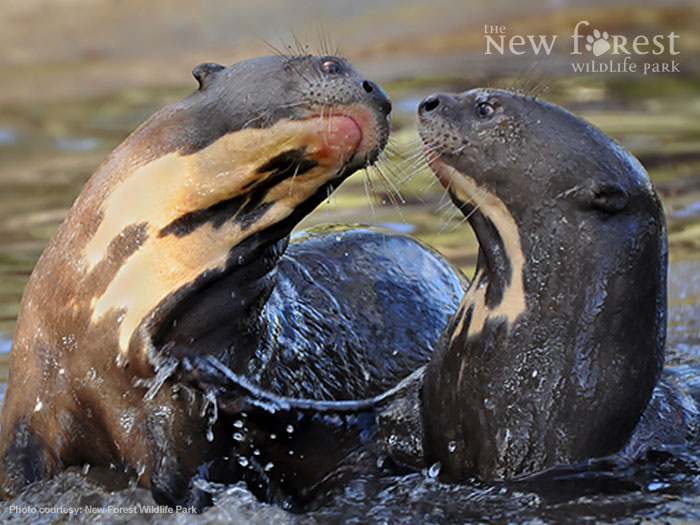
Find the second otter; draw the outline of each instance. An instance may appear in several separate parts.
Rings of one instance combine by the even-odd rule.
[[[419,128],[431,167],[476,234],[480,247],[476,273],[455,317],[427,366],[422,393],[426,461],[441,461],[444,474],[457,479],[473,476],[506,479],[613,453],[624,446],[643,413],[662,370],[666,327],[666,286],[667,248],[663,208],[644,169],[630,153],[581,119],[553,105],[514,93],[485,89],[456,95],[440,94],[427,98],[419,105]]]

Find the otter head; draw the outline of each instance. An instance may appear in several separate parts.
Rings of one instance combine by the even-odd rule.
[[[663,209],[644,169],[632,155],[591,125],[558,107],[539,100],[499,90],[479,89],[456,95],[440,94],[426,98],[419,106],[419,129],[431,168],[472,225],[480,247],[475,277],[428,367],[424,389],[427,455],[443,463],[443,473],[456,478],[473,475],[491,478],[508,478],[617,451],[625,443],[645,408],[662,367],[666,316],[666,242]]]

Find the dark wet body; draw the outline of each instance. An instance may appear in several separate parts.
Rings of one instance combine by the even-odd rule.
[[[269,355],[257,383],[274,393],[289,397],[334,400],[366,398],[381,394],[426,362],[440,333],[456,308],[467,281],[456,268],[448,263],[435,251],[406,235],[375,228],[344,226],[317,227],[296,237],[282,257],[278,266],[278,281],[261,315],[266,327],[258,355]]]

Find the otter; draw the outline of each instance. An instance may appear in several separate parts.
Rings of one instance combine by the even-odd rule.
[[[0,436],[0,471],[4,496],[11,497],[32,481],[45,479],[68,467],[85,464],[124,473],[151,488],[158,501],[173,504],[203,504],[193,480],[202,476],[221,481],[237,481],[239,473],[226,463],[233,441],[232,422],[216,418],[217,402],[183,367],[197,358],[214,357],[258,386],[281,394],[343,399],[373,395],[407,374],[429,354],[433,342],[456,308],[463,284],[443,259],[406,236],[369,228],[317,231],[287,248],[292,228],[355,171],[375,161],[387,142],[391,103],[379,85],[361,77],[346,60],[329,55],[256,57],[228,67],[204,63],[193,70],[200,87],[184,99],[158,111],[111,153],[87,183],[33,271],[24,294],[13,344]],[[366,269],[371,254],[380,254],[374,272],[353,283],[354,263]],[[432,293],[422,284],[425,270],[437,275],[445,288]],[[415,330],[427,339],[419,350],[406,344]],[[419,263],[400,268],[402,256],[417,257]],[[402,329],[393,316],[404,316],[412,321]]]
[[[585,121],[550,103],[503,91],[479,89],[457,95],[439,94],[426,98],[419,106],[419,132],[426,146],[429,164],[476,234],[480,249],[475,276],[450,326],[426,368],[422,397],[426,461],[441,461],[443,475],[459,480],[474,475],[491,479],[508,479],[617,452],[625,445],[646,407],[663,368],[666,327],[667,242],[663,209],[646,171],[630,153]]]

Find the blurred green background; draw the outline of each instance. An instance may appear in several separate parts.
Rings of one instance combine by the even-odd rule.
[[[329,41],[367,77],[382,84],[394,100],[392,162],[379,167],[390,183],[373,173],[353,175],[336,194],[305,221],[304,225],[333,221],[383,224],[419,235],[468,271],[475,261],[476,248],[468,228],[461,226],[452,206],[444,204],[440,188],[422,167],[402,161],[418,148],[412,122],[418,100],[436,90],[458,91],[481,85],[539,91],[543,97],[584,116],[633,151],[648,168],[664,200],[669,220],[672,262],[700,261],[700,2],[591,2],[558,0],[514,3],[502,0],[448,1],[359,0],[351,1],[212,0],[199,2],[180,0],[0,0],[0,300],[0,351],[8,351],[21,293],[35,261],[86,180],[109,151],[154,111],[195,89],[190,70],[198,63],[214,61],[226,64],[272,52],[266,41],[280,48],[300,42],[316,53]],[[571,37],[575,25],[583,19],[591,23],[580,31],[586,37],[595,28],[620,36],[677,34],[677,55],[632,55],[633,63],[676,61],[679,72],[651,74],[633,73],[576,73],[572,70]],[[551,54],[485,54],[484,25],[504,26],[507,38],[518,35],[558,35]],[[681,278],[696,279],[695,265]],[[672,300],[700,302],[696,296]],[[6,369],[0,364],[0,379]]]

